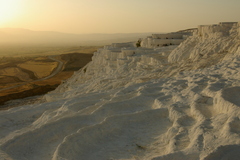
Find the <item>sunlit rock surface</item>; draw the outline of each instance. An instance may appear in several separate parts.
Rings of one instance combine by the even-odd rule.
[[[219,25],[201,26],[190,36],[179,45],[140,47],[136,48],[134,43],[113,44],[98,50],[93,57],[93,61],[77,72],[68,80],[62,84],[54,91],[44,96],[46,102],[41,104],[24,106],[0,112],[0,159],[15,160],[80,160],[97,160],[118,159],[133,160],[138,159],[169,160],[173,159],[184,160],[194,160],[203,159],[207,160],[230,159],[238,159],[240,144],[240,36],[239,23],[220,23]]]

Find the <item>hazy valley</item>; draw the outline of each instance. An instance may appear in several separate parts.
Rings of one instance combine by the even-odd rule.
[[[105,45],[113,43],[135,41],[136,39],[148,36],[148,35],[152,33],[127,33],[105,34],[96,33],[90,34],[71,34],[58,32],[48,31],[34,31],[26,29],[6,28],[0,28],[0,45],[27,45],[27,46],[31,45],[56,46],[74,46],[95,45]]]
[[[0,109],[6,109],[17,105],[12,104],[4,105],[4,103],[10,100],[19,99],[44,94],[50,91],[55,89],[61,82],[71,77],[73,73],[86,65],[91,59],[93,53],[100,46],[66,47],[56,47],[16,46],[9,47],[1,48],[2,56],[0,59],[0,105]]]

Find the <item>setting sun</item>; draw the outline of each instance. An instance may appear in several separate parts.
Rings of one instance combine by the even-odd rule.
[[[0,24],[6,23],[7,22],[11,20],[16,17],[19,13],[21,8],[21,5],[20,0],[0,0]]]

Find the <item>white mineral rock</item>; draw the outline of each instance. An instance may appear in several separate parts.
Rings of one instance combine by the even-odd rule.
[[[141,43],[144,47],[135,48],[133,43],[113,44],[98,50],[93,57],[93,61],[77,72],[68,80],[59,86],[56,90],[45,95],[46,102],[36,105],[23,106],[0,112],[0,159],[13,160],[103,160],[111,159],[138,160],[211,160],[228,159],[235,160],[239,159],[240,139],[240,34],[239,23],[220,23],[219,25],[199,26],[198,32],[190,36],[179,45],[160,46],[151,47],[145,40]]]

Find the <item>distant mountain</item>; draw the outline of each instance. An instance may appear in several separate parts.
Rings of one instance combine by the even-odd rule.
[[[71,34],[58,32],[48,31],[34,31],[26,29],[14,28],[0,28],[0,43],[3,44],[27,44],[32,45],[41,44],[48,45],[46,44],[53,45],[103,45],[112,43],[123,42],[136,41],[140,38],[144,38],[152,33],[127,33],[105,34],[101,34],[97,33],[93,34]]]

